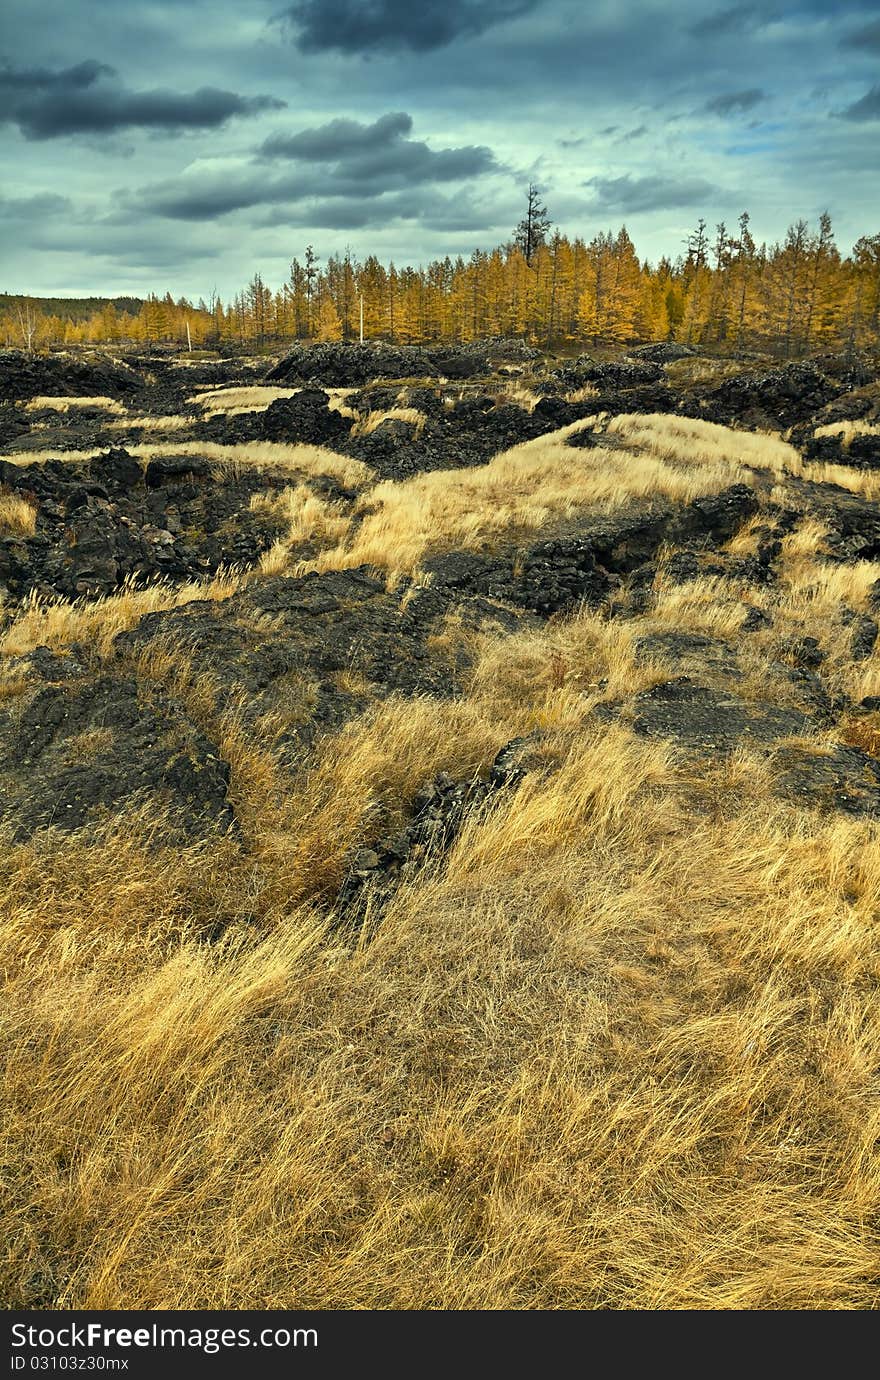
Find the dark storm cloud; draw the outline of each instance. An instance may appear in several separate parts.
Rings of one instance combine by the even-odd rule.
[[[45,68],[14,69],[5,59],[0,65],[0,90],[11,92],[18,90],[30,93],[36,90],[75,90],[90,86],[102,75],[112,76],[115,69],[94,60],[87,60],[69,68],[53,72]]]
[[[498,208],[493,197],[491,206],[476,204],[466,195],[445,196],[429,188],[423,188],[415,192],[397,192],[368,202],[359,197],[321,200],[271,211],[261,223],[265,227],[285,226],[312,227],[339,231],[368,228],[381,229],[395,223],[417,224],[424,229],[480,235],[492,225]],[[511,205],[510,216],[515,213]]]
[[[618,178],[594,177],[587,180],[583,185],[594,192],[594,198],[590,205],[590,210],[627,214],[682,208],[703,204],[709,205],[719,196],[719,189],[702,178],[678,178],[656,175],[634,178],[627,174]]]
[[[388,192],[378,189],[368,197],[362,191],[327,194],[327,189],[313,183],[288,180],[266,188],[256,183],[238,184],[230,190],[228,181],[190,191],[149,189],[150,198],[143,208],[168,218],[197,222],[211,222],[234,211],[264,206],[273,208],[257,223],[263,227],[280,225],[311,226],[340,231],[368,228],[380,228],[402,221],[433,229],[482,231],[492,224],[495,208],[475,208],[467,198],[456,196],[442,197],[431,187],[409,187]]]
[[[336,119],[323,126],[304,130],[292,135],[275,135],[266,140],[257,153],[261,160],[281,158],[311,164],[335,165],[331,174],[332,184],[325,183],[324,194],[345,193],[360,186],[369,196],[373,187],[382,190],[394,185],[418,185],[433,182],[445,182],[482,175],[498,168],[492,151],[484,146],[470,146],[434,151],[424,142],[405,138],[412,128],[412,117],[404,112],[394,112],[381,117],[371,124],[363,124],[350,119]]]
[[[841,117],[849,121],[858,122],[872,121],[880,119],[880,84],[874,86],[859,100],[841,112]]]
[[[176,219],[203,220],[260,205],[284,204],[295,200],[358,197],[367,202],[395,189],[412,193],[416,188],[485,176],[500,169],[492,150],[482,145],[433,150],[425,143],[402,137],[412,126],[412,118],[402,111],[383,116],[370,125],[343,118],[288,136],[274,135],[258,150],[257,163],[264,164],[271,155],[307,165],[301,169],[269,176],[264,166],[193,174],[140,189],[136,200],[145,210]]]
[[[295,200],[309,193],[305,182],[289,180],[268,184],[262,179],[247,176],[219,175],[190,179],[171,179],[142,188],[128,205],[136,212],[146,212],[167,218],[195,222],[211,221],[237,211],[261,205]]]
[[[499,23],[524,15],[536,8],[541,0],[296,0],[283,13],[282,17],[293,31],[297,47],[306,54],[332,50],[350,54],[409,51],[424,52],[444,47],[461,38],[478,36]]]
[[[143,208],[166,217],[196,221],[210,219],[260,205],[276,205],[302,200],[360,197],[365,205],[386,193],[484,176],[499,169],[493,153],[485,145],[433,150],[425,143],[403,137],[412,129],[412,119],[406,112],[392,112],[367,125],[348,119],[337,119],[323,126],[269,138],[258,151],[257,163],[280,159],[305,165],[302,169],[268,176],[265,167],[203,172],[142,188],[136,199]],[[349,207],[345,224],[353,224],[354,211]]]
[[[286,103],[269,96],[244,97],[215,87],[203,87],[189,94],[164,90],[132,91],[115,79],[114,69],[94,61],[88,61],[54,72],[42,68],[15,69],[7,62],[0,69],[0,122],[14,123],[28,140],[41,141],[78,133],[101,134],[135,127],[171,131],[194,129],[216,129],[234,116],[252,116],[266,110],[283,108]]]
[[[698,21],[689,27],[689,32],[699,38],[710,38],[738,32],[750,27],[758,21],[759,15],[757,7],[751,4],[741,4],[721,10]]]
[[[304,130],[291,136],[276,135],[266,140],[261,147],[260,154],[267,158],[285,157],[299,160],[324,162],[347,157],[387,146],[410,132],[413,124],[412,117],[403,111],[382,116],[372,124],[365,125],[350,119],[336,119],[321,127]]]
[[[721,95],[708,100],[705,104],[704,108],[707,112],[722,115],[748,111],[766,99],[766,93],[757,87]]]
[[[494,162],[488,150],[440,150],[426,167],[417,155],[393,166],[374,160],[350,175],[328,172],[317,175],[289,175],[270,179],[246,172],[177,179],[142,188],[137,195],[135,204],[143,210],[169,218],[196,221],[209,220],[260,205],[273,205],[324,198],[360,198],[364,205],[392,190],[403,190],[414,198],[418,189],[426,185],[481,175],[494,170]]]
[[[879,19],[857,30],[841,39],[839,46],[877,54],[880,54],[880,19]]]

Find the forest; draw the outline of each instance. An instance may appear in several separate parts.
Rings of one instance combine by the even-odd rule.
[[[625,227],[584,239],[550,231],[550,220],[530,189],[528,212],[510,242],[491,251],[475,250],[468,259],[446,257],[418,267],[385,266],[372,254],[360,261],[350,251],[321,258],[310,244],[291,264],[287,282],[272,288],[257,271],[243,289],[224,302],[216,293],[197,301],[152,293],[145,299],[39,299],[5,294],[0,297],[0,343],[29,350],[57,345],[174,343],[192,348],[229,344],[258,349],[291,340],[378,339],[401,343],[516,336],[552,349],[570,342],[622,344],[669,339],[726,352],[767,352],[784,359],[817,351],[870,349],[880,342],[880,234],[860,237],[847,256],[837,246],[830,216],[823,213],[814,229],[803,218],[790,226],[782,242],[757,244],[745,211],[733,231],[719,222],[712,237],[701,218],[677,258],[643,263]]]

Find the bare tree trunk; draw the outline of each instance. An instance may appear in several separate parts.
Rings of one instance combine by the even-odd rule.
[[[20,304],[17,309],[20,327],[25,350],[29,354],[33,354],[33,341],[36,330],[36,315],[29,302],[23,312]]]

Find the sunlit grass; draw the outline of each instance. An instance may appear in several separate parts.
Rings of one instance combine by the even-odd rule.
[[[796,474],[800,457],[780,440],[643,417],[608,428],[625,446],[576,450],[565,443],[583,422],[471,470],[441,472],[367,490],[354,515],[308,488],[309,473],[334,473],[318,448],[199,448],[220,465],[270,464],[295,476],[251,501],[285,526],[262,571],[72,603],[31,600],[8,614],[0,639],[0,710],[31,693],[16,657],[78,643],[188,716],[228,765],[237,832],[170,847],[154,806],[140,805],[71,836],[44,830],[25,843],[2,838],[0,957],[5,977],[1,1293],[8,1306],[64,1309],[745,1310],[874,1309],[877,1295],[880,823],[814,812],[776,798],[772,757],[757,750],[699,759],[592,714],[680,672],[639,644],[650,633],[709,636],[736,655],[735,695],[783,703],[797,691],[785,673],[785,640],[815,636],[824,652],[823,682],[853,699],[880,692],[880,653],[852,661],[852,614],[870,614],[880,561],[833,562],[822,522],[806,517],[783,539],[776,581],[755,587],[712,573],[676,584],[661,551],[650,599],[638,617],[608,618],[588,609],[504,635],[467,626],[452,609],[431,635],[433,656],[467,652],[458,696],[381,698],[355,662],[320,678],[369,703],[347,723],[324,732],[291,766],[288,735],[322,688],[304,662],[287,707],[253,717],[249,701],[166,636],[123,652],[113,639],[148,614],[232,595],[245,581],[286,571],[300,541],[328,543],[327,568],[367,561],[388,572],[417,569],[425,553],[544,530],[587,510],[607,511],[659,494],[681,503],[761,470]],[[448,851],[417,856],[379,923],[359,931],[335,899],[354,853],[403,827],[418,789],[442,773],[470,782],[513,737],[524,738],[525,779],[470,815]],[[826,755],[839,743],[877,755],[877,718],[855,709],[803,745]],[[101,725],[69,741],[71,765],[112,750],[112,731]],[[752,554],[760,517],[729,540],[730,555]],[[746,604],[767,614],[767,625],[741,634]]]
[[[38,396],[31,399],[26,405],[26,411],[49,410],[63,413],[81,408],[100,409],[113,414],[122,415],[126,413],[126,407],[119,402],[106,396],[81,397],[77,396]]]
[[[0,535],[27,536],[33,535],[36,525],[37,510],[35,504],[13,494],[0,493]]]

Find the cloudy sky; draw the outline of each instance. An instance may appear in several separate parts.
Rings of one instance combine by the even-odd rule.
[[[775,240],[792,220],[830,210],[841,248],[880,227],[880,0],[792,0],[731,4],[709,0],[292,0],[53,0],[1,0],[0,31],[0,290],[67,295],[165,291],[192,296],[235,292],[257,269],[275,286],[310,241],[321,256],[341,250],[411,264],[505,242],[520,217],[529,180],[540,185],[552,220],[569,234],[591,235],[625,222],[642,256],[676,255],[698,216],[731,224],[746,207],[757,239]]]

